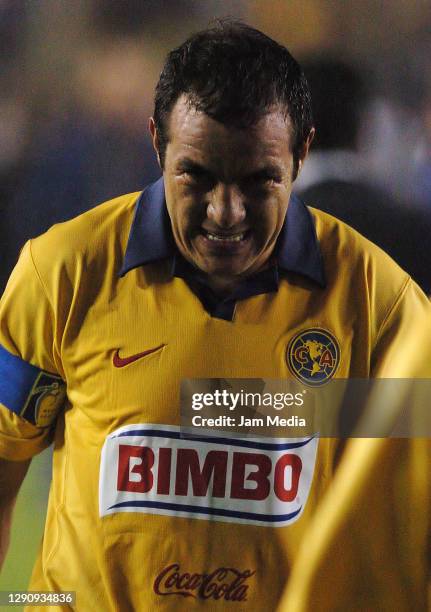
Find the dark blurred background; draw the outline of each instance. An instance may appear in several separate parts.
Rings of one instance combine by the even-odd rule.
[[[46,230],[53,223],[65,220],[105,200],[141,188],[159,175],[147,132],[147,120],[152,111],[153,91],[165,54],[191,32],[204,27],[212,18],[229,15],[243,19],[284,43],[307,68],[314,95],[317,135],[312,155],[295,187],[308,202],[340,216],[389,251],[429,291],[431,286],[419,265],[427,248],[426,237],[431,210],[431,68],[431,5],[426,1],[336,0],[272,0],[262,1],[184,0],[76,0],[72,3],[57,0],[0,0],[0,39],[1,65],[0,164],[1,260],[0,287],[1,291],[24,241]],[[412,243],[407,254],[396,250],[401,234]],[[368,211],[361,211],[361,200]],[[418,234],[417,226],[426,228]]]
[[[230,16],[241,18],[285,44],[304,65],[313,91],[317,133],[314,147],[295,187],[307,202],[343,218],[391,253],[420,283],[427,292],[431,292],[431,250],[428,244],[431,233],[431,3],[424,0],[288,0],[73,0],[0,0],[0,292],[25,240],[46,230],[52,224],[69,218],[111,197],[140,189],[159,174],[147,133],[148,116],[152,113],[153,90],[166,53],[193,31],[203,28],[215,17]],[[5,569],[2,585],[24,588],[44,516],[43,504],[48,476],[28,480],[19,503],[13,538],[13,551]],[[34,467],[41,474],[49,474],[48,457]],[[31,532],[33,543],[19,541]],[[41,503],[40,512],[34,512],[35,503]]]

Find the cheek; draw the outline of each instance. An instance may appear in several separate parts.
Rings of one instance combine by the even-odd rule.
[[[180,203],[181,215],[184,222],[196,228],[196,227],[201,225],[207,216],[208,202],[207,195],[204,190],[201,190],[185,185],[178,191],[178,200]]]
[[[202,220],[200,217],[200,213],[201,207],[197,206],[193,199],[181,197],[176,199],[170,211],[171,222],[175,232],[183,237],[183,239],[192,239],[196,233],[196,228],[200,227]]]
[[[272,197],[274,198],[269,198],[254,210],[253,214],[255,223],[258,230],[260,229],[263,233],[267,234],[266,238],[270,238],[274,233],[279,231],[283,224],[287,208],[278,198]]]

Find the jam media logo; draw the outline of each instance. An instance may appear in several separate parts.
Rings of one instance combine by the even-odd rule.
[[[277,527],[291,524],[299,518],[307,501],[313,478],[318,440],[314,438],[288,439],[258,438],[236,439],[214,432],[191,439],[182,437],[180,427],[163,425],[138,424],[127,426],[113,432],[106,440],[102,450],[99,484],[99,516],[122,512],[136,512]]]
[[[241,571],[231,567],[220,567],[209,573],[200,573],[183,572],[177,562],[163,569],[156,578],[153,585],[153,589],[156,594],[162,596],[176,595],[184,597],[191,597],[196,599],[207,600],[212,599],[238,602],[247,600],[247,593],[249,588],[248,579],[254,575],[256,571],[247,570]]]
[[[293,337],[288,346],[286,356],[287,362],[290,370],[299,380],[313,386],[321,385],[328,381],[335,373],[340,360],[340,351],[338,341],[329,331],[319,328],[311,328],[300,332]]]

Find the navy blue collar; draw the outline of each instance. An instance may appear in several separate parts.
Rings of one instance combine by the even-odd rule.
[[[177,252],[171,230],[170,219],[166,210],[163,177],[144,190],[138,200],[135,214],[130,233],[123,265],[120,271],[120,276],[139,266],[175,256]],[[290,200],[285,222],[277,242],[277,263],[279,269],[304,275],[322,287],[326,285],[322,256],[312,217],[308,209],[296,195],[292,194]]]

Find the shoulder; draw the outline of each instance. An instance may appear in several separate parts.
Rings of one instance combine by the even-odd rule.
[[[426,248],[431,232],[431,212],[395,200],[385,192],[360,182],[351,183],[339,180],[330,180],[312,186],[300,193],[301,199],[318,209],[335,216],[354,228],[367,238],[382,248],[421,285],[425,292],[431,293],[431,283],[429,271],[431,264],[431,251]]]
[[[56,257],[65,256],[72,252],[88,251],[99,246],[103,240],[113,236],[120,236],[130,229],[136,202],[141,192],[137,192],[120,196],[99,205],[68,221],[54,225],[47,232],[32,240],[33,250],[49,250],[54,249]]]
[[[408,274],[384,251],[346,224],[326,213],[310,208],[313,217],[323,259],[327,284],[326,291],[326,299],[339,310],[343,317],[355,317],[356,326],[369,329],[371,343],[375,344],[384,331],[395,321],[405,321],[416,312],[430,312],[429,300]]]
[[[351,282],[357,281],[365,275],[370,280],[377,275],[382,284],[400,286],[408,280],[409,276],[385,251],[344,222],[323,211],[308,207],[314,221],[316,231],[325,265],[325,270],[329,278],[336,274],[345,273]]]
[[[121,266],[122,259],[121,255],[125,252],[129,233],[140,192],[136,192],[118,197],[97,206],[69,221],[52,226],[47,232],[32,240],[30,247],[35,267],[43,277],[52,276],[56,270],[65,269],[71,273],[78,268],[93,266]]]

